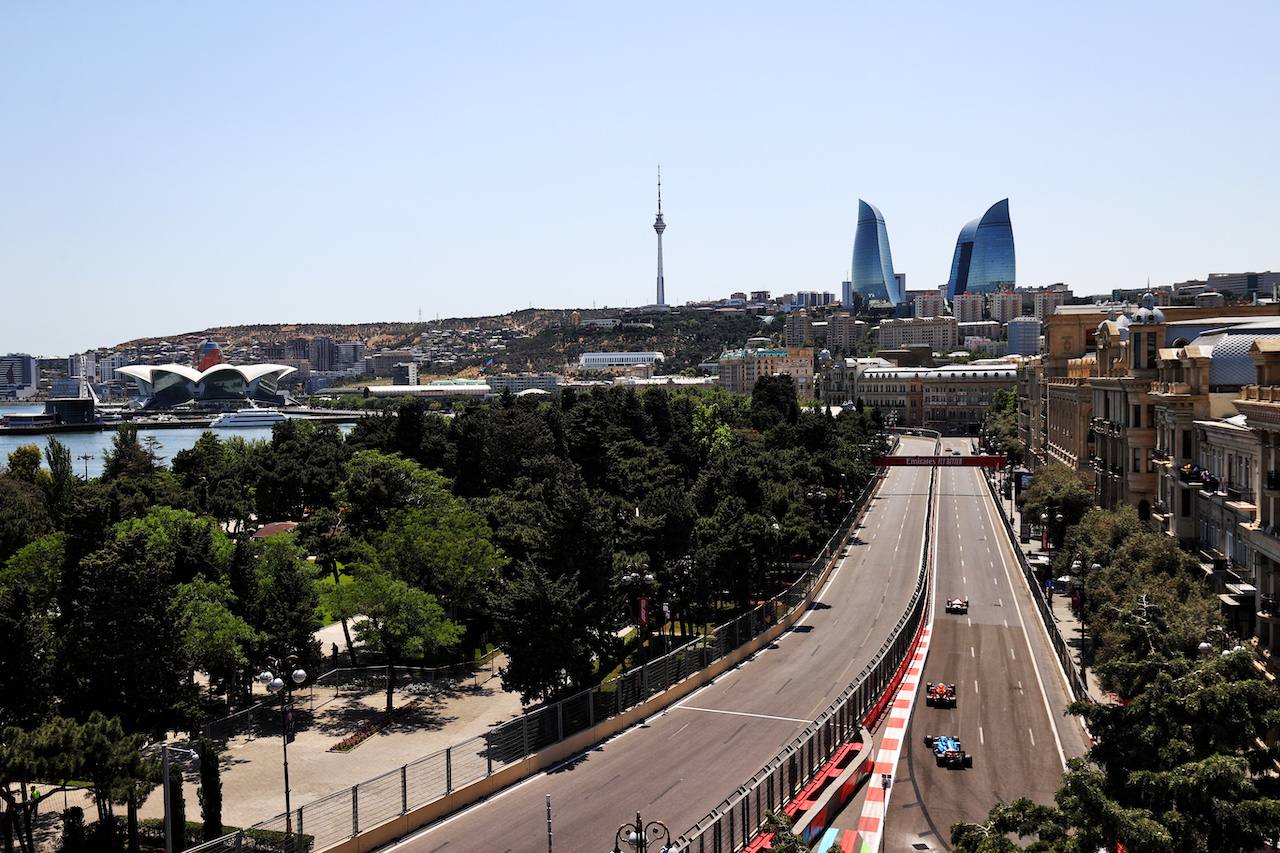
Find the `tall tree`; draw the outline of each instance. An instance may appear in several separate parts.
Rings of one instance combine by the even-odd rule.
[[[585,608],[582,595],[573,576],[554,578],[536,564],[527,564],[517,568],[494,600],[495,632],[508,660],[501,673],[504,689],[519,691],[524,704],[557,699],[573,689],[593,683],[593,639],[581,616]]]
[[[336,586],[329,595],[329,604],[332,610],[343,618],[355,620],[354,629],[359,640],[385,656],[387,671],[386,709],[389,714],[393,708],[396,667],[413,660],[420,660],[440,648],[456,642],[461,636],[461,626],[445,618],[444,611],[432,595],[380,572],[368,572],[353,583]]]

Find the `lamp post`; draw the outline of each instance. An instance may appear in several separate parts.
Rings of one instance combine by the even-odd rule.
[[[292,815],[291,811],[287,748],[289,743],[294,737],[294,724],[293,707],[291,701],[292,684],[302,684],[307,678],[307,672],[299,667],[289,673],[289,680],[276,676],[270,670],[265,670],[257,676],[257,680],[265,686],[269,693],[275,694],[285,690],[281,705],[282,743],[283,747],[283,772],[285,797],[286,839],[292,836]],[[287,669],[290,663],[296,663],[296,658],[291,655],[279,661],[281,670]]]
[[[192,750],[162,744],[160,747],[162,759],[162,775],[164,815],[165,853],[173,853],[171,798],[171,793],[169,781],[169,755],[170,751],[181,753],[191,758],[199,758],[198,753]]]
[[[647,571],[648,566],[644,564],[628,566],[629,571],[620,578],[626,584],[632,586],[635,592],[637,605],[636,616],[637,627],[640,634],[639,650],[642,664],[645,656],[643,651],[650,619],[650,602],[648,597],[641,594],[645,588],[655,582],[655,576]]]
[[[671,846],[670,831],[662,821],[651,821],[646,824],[642,821],[641,814],[637,811],[634,823],[625,823],[619,827],[615,835],[615,843],[611,853],[622,853],[622,845],[625,844],[636,853],[648,853],[651,844],[656,844],[654,853],[677,853],[677,849]]]
[[[1061,526],[1064,520],[1063,514],[1058,510],[1055,515],[1051,515],[1052,507],[1048,507],[1041,513],[1041,519],[1042,525],[1047,535],[1050,565],[1050,570],[1052,573],[1053,553],[1054,544],[1053,541],[1053,530],[1049,525],[1051,521],[1056,521],[1057,525]]]

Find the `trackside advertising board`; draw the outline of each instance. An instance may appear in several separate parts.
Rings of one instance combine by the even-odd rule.
[[[871,465],[879,467],[888,466],[960,467],[969,466],[995,468],[1004,468],[1008,462],[1004,456],[951,456],[898,456],[882,457],[871,461]]]

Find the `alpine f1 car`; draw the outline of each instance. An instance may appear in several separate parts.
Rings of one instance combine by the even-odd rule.
[[[926,705],[930,707],[944,708],[956,706],[956,700],[955,685],[949,685],[941,683],[926,683]]]
[[[966,598],[949,598],[946,603],[946,613],[967,614],[969,606],[969,600]]]
[[[950,736],[939,736],[925,735],[924,740],[925,745],[933,750],[937,766],[951,768],[958,767],[962,768],[971,767],[973,763],[972,755],[964,751],[958,738]]]

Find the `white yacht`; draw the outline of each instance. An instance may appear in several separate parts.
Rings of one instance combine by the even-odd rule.
[[[231,428],[242,427],[269,427],[287,419],[283,413],[275,409],[253,408],[247,408],[237,411],[224,413],[214,420],[210,426]]]

